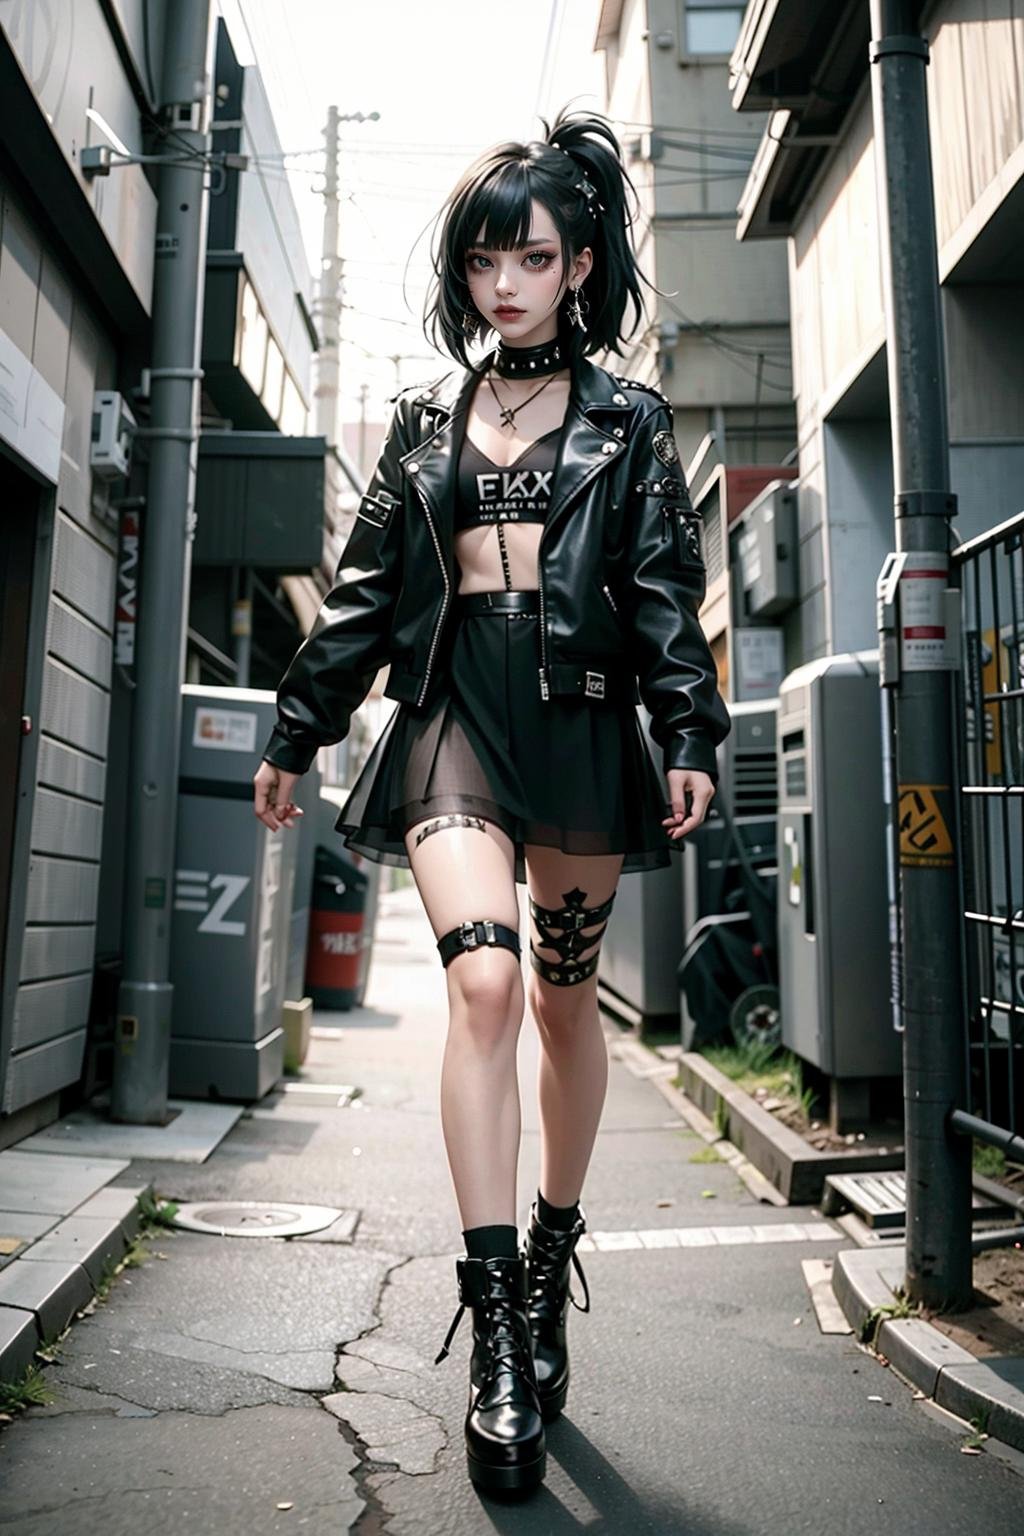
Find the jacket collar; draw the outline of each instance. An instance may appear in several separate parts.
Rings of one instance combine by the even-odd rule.
[[[584,357],[574,365],[559,456],[555,467],[546,528],[551,526],[582,488],[623,455],[626,441],[625,424],[633,408],[613,375]],[[423,412],[426,436],[399,459],[406,477],[416,483],[435,514],[447,551],[452,549],[456,468],[464,439],[468,407],[475,386],[493,360],[495,348],[475,368],[455,368],[412,398]],[[622,422],[623,436],[618,436],[613,429]]]

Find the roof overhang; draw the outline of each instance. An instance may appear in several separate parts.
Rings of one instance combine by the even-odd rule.
[[[838,136],[843,121],[863,83],[869,67],[870,18],[865,0],[842,0],[830,6],[809,5],[802,0],[751,0],[729,65],[733,109],[771,113],[738,206],[737,239],[788,236],[811,183]]]

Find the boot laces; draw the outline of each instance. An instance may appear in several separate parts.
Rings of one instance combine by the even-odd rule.
[[[566,1251],[571,1241],[571,1263],[580,1278],[587,1304],[581,1307],[572,1291],[571,1280],[567,1288],[568,1298],[572,1305],[582,1312],[590,1312],[589,1288],[575,1246],[579,1232],[576,1227],[564,1233],[545,1228],[543,1224],[535,1223],[531,1230],[531,1250],[529,1256],[530,1294],[531,1304],[555,1299],[561,1287],[561,1273],[565,1265]]]
[[[489,1324],[482,1334],[482,1339],[492,1359],[494,1370],[517,1371],[533,1384],[532,1355],[517,1325],[514,1308],[515,1300],[509,1289],[508,1284],[500,1274],[492,1270],[489,1275],[489,1293],[481,1308]],[[466,1308],[467,1303],[460,1303],[453,1318],[441,1349],[435,1359],[435,1364],[439,1363],[450,1353],[450,1346]]]

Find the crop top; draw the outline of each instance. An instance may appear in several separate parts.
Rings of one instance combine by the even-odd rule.
[[[455,532],[473,526],[509,522],[544,523],[547,514],[558,451],[558,438],[563,429],[560,425],[538,438],[509,466],[495,465],[465,434],[459,464],[454,524]]]

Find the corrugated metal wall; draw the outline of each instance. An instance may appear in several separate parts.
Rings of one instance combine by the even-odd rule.
[[[3,1109],[8,1114],[77,1080],[82,1065],[93,973],[111,694],[112,635],[115,589],[116,535],[104,517],[105,502],[93,504],[89,457],[93,392],[114,384],[115,354],[111,344],[7,187],[0,184],[0,327],[66,403],[60,474],[56,494],[41,492],[26,709],[35,710],[33,734],[23,739],[8,948],[15,974],[7,976],[3,996],[11,1053],[4,1082]]]

